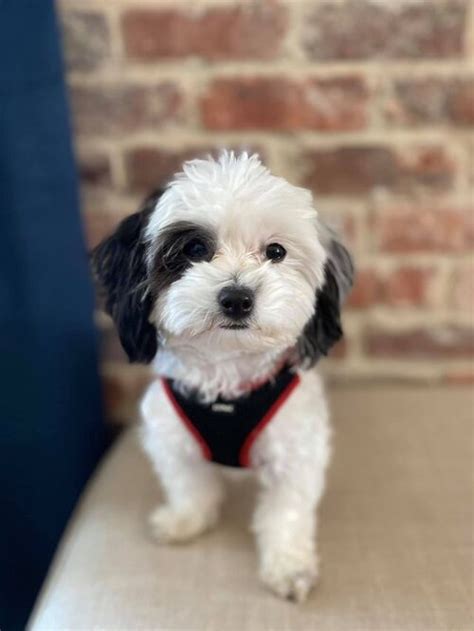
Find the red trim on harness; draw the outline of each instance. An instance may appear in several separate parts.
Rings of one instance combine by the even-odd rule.
[[[161,381],[166,394],[178,416],[186,427],[196,440],[202,451],[204,457],[209,460],[212,460],[212,454],[208,445],[182,409],[174,396],[170,386],[166,380],[162,377]]]
[[[293,379],[287,386],[263,417],[257,425],[247,437],[239,453],[239,459],[241,466],[246,467],[250,466],[250,451],[256,439],[280,408],[285,402],[296,387],[300,382],[300,378],[296,373]]]

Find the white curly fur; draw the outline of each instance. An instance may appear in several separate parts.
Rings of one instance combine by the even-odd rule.
[[[255,155],[225,153],[217,160],[195,160],[185,164],[158,202],[147,227],[148,261],[151,266],[158,236],[164,228],[182,219],[210,227],[217,235],[218,249],[212,261],[194,264],[158,298],[151,320],[160,332],[160,348],[152,365],[157,374],[174,379],[185,388],[198,389],[205,400],[236,397],[248,388],[248,383],[270,376],[282,359],[292,353],[304,326],[313,313],[316,289],[323,284],[326,257],[325,233],[315,211],[311,193],[270,174]],[[301,383],[256,440],[251,452],[251,463],[261,483],[261,493],[252,526],[256,536],[262,581],[280,596],[302,601],[317,578],[316,533],[316,508],[324,488],[324,476],[330,453],[330,434],[327,408],[321,380],[315,371],[301,373]],[[151,515],[151,526],[159,542],[185,542],[216,524],[223,493],[219,467],[204,460],[197,443],[177,417],[158,379],[151,385],[142,402],[144,447],[165,490],[166,502]],[[223,286],[238,281],[255,291],[255,308],[249,330],[223,330],[216,295]],[[287,257],[277,266],[264,258],[265,246],[273,241],[285,245]]]

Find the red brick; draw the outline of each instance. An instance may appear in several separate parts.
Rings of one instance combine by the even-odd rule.
[[[348,306],[355,309],[364,309],[378,303],[380,299],[380,280],[376,272],[371,269],[362,269],[356,271],[355,283],[348,300]]]
[[[379,145],[372,146],[355,146],[313,150],[308,151],[305,156],[309,168],[305,183],[318,194],[337,195],[364,195],[377,188],[387,189],[391,191],[410,194],[421,188],[440,190],[448,190],[452,185],[456,165],[443,147],[409,147],[402,151]]]
[[[202,120],[207,128],[219,130],[236,129],[258,129],[283,130],[315,129],[323,131],[343,131],[361,129],[366,126],[367,116],[368,91],[363,81],[359,77],[351,76],[331,79],[319,79],[311,78],[301,81],[280,77],[254,77],[223,79],[218,79],[211,84],[201,101]]]
[[[406,306],[417,307],[427,306],[429,302],[429,293],[430,283],[434,275],[434,269],[411,266],[401,266],[385,273],[371,268],[367,268],[357,271],[355,284],[348,301],[348,306],[354,309],[365,309],[377,305],[389,306],[393,308]]]
[[[348,349],[349,345],[347,337],[343,337],[332,347],[329,353],[329,357],[334,360],[341,360],[346,358],[348,354]]]
[[[73,116],[76,132],[85,135],[107,136],[159,127],[177,121],[180,113],[181,96],[176,86],[169,82],[165,82],[160,84],[148,86],[136,85],[102,85],[95,87],[73,87],[71,93]]]
[[[448,104],[448,108],[451,120],[456,124],[474,126],[474,79],[471,78],[459,84],[456,90],[449,100]]]
[[[98,208],[88,209],[87,208],[82,211],[82,218],[84,226],[86,241],[88,249],[91,249],[106,237],[111,234],[121,219],[122,217],[106,211],[102,211]]]
[[[394,95],[385,105],[385,110],[388,121],[410,126],[437,124],[474,125],[474,78],[431,78],[425,79],[396,81],[394,87]]]
[[[446,383],[450,385],[469,386],[474,385],[474,371],[461,371],[451,371],[444,375],[443,380]]]
[[[100,13],[92,11],[64,11],[60,13],[62,26],[62,36],[66,64],[69,70],[90,71],[99,68],[110,55],[110,38],[105,16]]]
[[[471,209],[459,208],[439,208],[402,206],[394,208],[387,208],[380,211],[375,223],[375,232],[380,250],[388,252],[400,253],[415,252],[458,252],[469,251],[474,244],[473,213]]]
[[[428,59],[460,57],[463,52],[464,27],[466,19],[466,0],[424,0],[420,2],[407,1],[387,2],[359,0],[350,0],[342,3],[326,2],[316,2],[305,21],[304,46],[310,58],[318,60],[330,60],[343,59],[349,61],[363,59]]]
[[[430,284],[435,272],[432,268],[424,268],[412,266],[403,266],[394,270],[382,279],[382,302],[387,305],[393,307],[413,306],[418,307],[428,306],[429,302],[429,294]]]
[[[125,158],[128,186],[133,191],[147,192],[163,184],[173,176],[173,174],[179,171],[184,161],[196,157],[201,157],[209,151],[208,149],[175,151],[170,151],[144,147],[131,150],[127,153]]]
[[[474,315],[474,263],[464,265],[459,265],[454,272],[451,285],[451,293],[449,298],[450,302],[449,306],[453,309],[459,311],[464,311]]]
[[[378,146],[374,147],[364,146],[356,147],[342,147],[334,149],[323,149],[309,151],[306,155],[310,171],[304,183],[320,194],[356,194],[365,194],[376,187],[394,188],[397,178],[397,165],[396,156],[392,150],[386,147]]]
[[[179,58],[196,55],[209,60],[230,59],[270,59],[278,54],[287,26],[287,10],[275,2],[270,1],[230,7],[218,7],[202,11],[189,9],[133,9],[126,12],[122,20],[122,28],[126,51],[129,56],[140,61],[152,61],[164,58]]]
[[[427,329],[418,328],[402,332],[391,332],[380,329],[370,329],[366,332],[365,343],[365,349],[369,355],[377,357],[416,359],[445,358],[461,358],[472,357],[474,350],[474,330],[470,327],[447,326],[443,327],[431,327]]]
[[[427,188],[435,190],[447,190],[451,188],[453,183],[455,173],[456,165],[453,159],[443,146],[431,146],[429,147],[410,147],[398,153],[398,163],[399,175],[398,190],[402,191],[413,192],[420,188]]]
[[[99,152],[80,152],[77,158],[78,167],[81,185],[89,187],[99,187],[110,186],[111,182],[111,168],[110,161],[107,155]]]
[[[220,152],[220,148],[208,146],[204,147],[187,148],[182,150],[164,150],[151,147],[138,147],[126,152],[125,160],[127,175],[127,181],[129,189],[134,192],[143,192],[147,193],[151,190],[166,183],[176,172],[180,171],[184,162],[191,159],[205,157],[209,154],[215,156]],[[246,147],[245,150],[258,152],[263,160],[262,151],[257,147]],[[241,147],[228,147],[229,148],[239,152],[245,149]]]

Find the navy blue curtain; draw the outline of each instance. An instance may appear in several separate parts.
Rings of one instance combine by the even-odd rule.
[[[0,630],[23,629],[64,526],[82,488],[104,448],[104,434],[97,364],[97,346],[93,323],[93,295],[79,215],[76,172],[73,156],[58,31],[52,1],[0,0],[0,469]]]

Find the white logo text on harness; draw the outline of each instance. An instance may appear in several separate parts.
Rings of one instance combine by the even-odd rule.
[[[214,412],[233,413],[235,408],[233,404],[221,403],[215,403],[211,405],[213,413]]]

